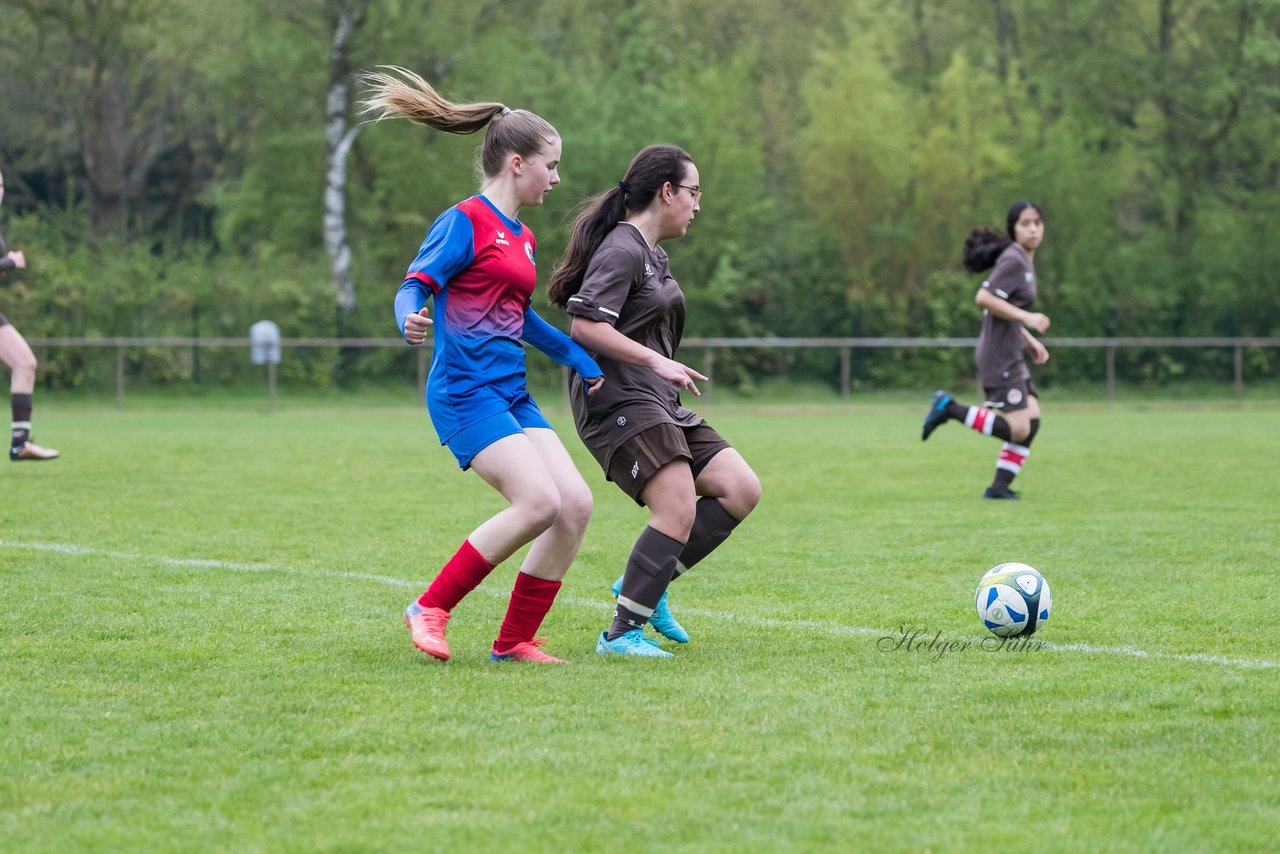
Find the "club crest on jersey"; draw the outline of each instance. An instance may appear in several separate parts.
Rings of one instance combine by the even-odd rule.
[[[501,245],[505,246],[510,245],[509,241],[505,239],[505,232],[501,230],[497,230],[496,233],[495,242],[497,245]]]
[[[530,243],[525,242],[524,246],[526,255],[531,263],[531,264],[535,263],[534,252],[532,247]]]

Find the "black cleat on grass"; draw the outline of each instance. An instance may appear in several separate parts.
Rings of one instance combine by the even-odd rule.
[[[932,396],[929,410],[925,417],[922,428],[922,441],[927,439],[936,428],[948,420],[947,407],[952,401],[950,395],[941,390],[936,390]]]
[[[983,494],[983,499],[1012,500],[1020,500],[1020,495],[1012,490],[1007,488],[997,489],[993,487],[987,487]]]

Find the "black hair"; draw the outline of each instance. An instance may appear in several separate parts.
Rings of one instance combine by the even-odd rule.
[[[552,273],[548,294],[552,302],[562,307],[581,288],[588,263],[608,233],[623,220],[627,212],[641,211],[649,206],[666,183],[677,185],[684,181],[693,157],[677,146],[660,144],[646,147],[634,157],[622,181],[616,186],[587,200],[573,223],[571,234],[565,253]]]
[[[981,273],[991,268],[1001,253],[1014,241],[1016,224],[1023,211],[1031,207],[1043,216],[1043,208],[1028,199],[1015,202],[1009,209],[1006,218],[1006,233],[1002,234],[989,228],[975,228],[966,238],[963,249],[963,264],[971,273]]]

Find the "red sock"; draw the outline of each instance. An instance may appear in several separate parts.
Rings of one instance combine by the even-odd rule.
[[[493,650],[500,655],[510,651],[516,644],[532,641],[545,616],[549,611],[562,584],[560,581],[550,581],[519,572],[511,596],[508,608]]]
[[[424,607],[432,607],[450,611],[486,577],[494,568],[467,540],[445,565],[417,602]]]

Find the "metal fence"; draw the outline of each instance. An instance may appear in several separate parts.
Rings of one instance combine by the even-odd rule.
[[[709,378],[714,378],[716,351],[739,349],[836,349],[840,360],[840,397],[847,401],[850,397],[852,357],[856,349],[889,349],[974,348],[976,338],[896,338],[850,337],[846,338],[686,338],[681,345],[682,351],[703,350],[701,372]],[[1106,396],[1112,402],[1116,397],[1116,351],[1125,348],[1226,348],[1233,352],[1235,398],[1242,399],[1244,387],[1244,349],[1249,348],[1280,348],[1280,337],[1205,337],[1191,338],[1114,337],[1110,338],[1042,338],[1047,347],[1104,349],[1106,362]],[[243,348],[248,359],[250,338],[204,338],[182,337],[130,338],[50,338],[28,338],[32,347],[114,348],[116,405],[123,408],[125,394],[126,352],[132,348],[168,347],[183,348]],[[280,344],[284,350],[303,347],[372,348],[406,347],[401,338],[282,338]],[[418,387],[421,395],[427,376],[429,347],[421,347],[417,354]],[[275,365],[267,365],[269,401],[273,406],[276,395]],[[703,401],[710,400],[711,389],[704,390]]]

